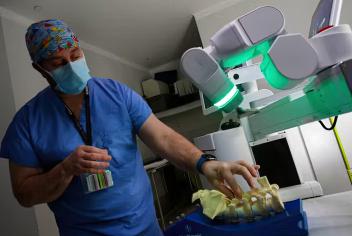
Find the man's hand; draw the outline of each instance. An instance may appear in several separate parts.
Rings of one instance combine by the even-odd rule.
[[[229,162],[217,161],[208,161],[203,164],[202,169],[203,173],[211,184],[217,189],[222,192],[229,197],[235,197],[242,198],[242,192],[241,188],[236,181],[233,175],[235,174],[243,176],[251,188],[255,188],[255,182],[254,178],[257,177],[257,171],[259,168],[258,164],[253,166],[248,163],[244,161]]]
[[[91,146],[81,145],[65,159],[62,163],[65,171],[69,174],[75,175],[79,175],[85,173],[103,173],[105,169],[109,166],[109,162],[112,158],[105,149],[101,149]]]
[[[105,150],[90,146],[80,146],[60,163],[47,172],[43,172],[43,170],[39,168],[31,168],[18,165],[14,163],[10,162],[10,170],[13,189],[15,195],[21,205],[25,207],[30,207],[36,204],[51,202],[56,200],[62,195],[73,179],[74,175],[79,175],[83,173],[103,173],[105,168],[109,167],[109,162],[112,158],[108,154],[107,150]]]

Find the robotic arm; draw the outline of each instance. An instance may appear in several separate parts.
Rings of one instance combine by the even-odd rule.
[[[260,7],[237,19],[220,29],[210,40],[211,45],[205,49],[199,48],[192,48],[185,52],[181,59],[180,67],[185,76],[193,82],[215,106],[227,113],[233,111],[241,104],[243,97],[233,81],[228,78],[225,71],[240,65],[253,58],[262,55],[263,59],[260,68],[267,82],[274,88],[284,90],[293,88],[304,80],[309,78],[310,83],[301,91],[297,94],[292,94],[264,107],[260,108],[258,113],[249,117],[250,128],[255,139],[271,133],[313,121],[352,111],[352,76],[349,72],[352,64],[352,32],[349,25],[329,25],[325,31],[319,32],[308,39],[300,34],[287,34],[284,28],[285,22],[283,15],[279,10],[273,7]],[[340,3],[330,11],[338,19],[342,4],[342,0],[321,0],[316,12],[320,13],[327,2]]]
[[[216,107],[221,108],[226,112],[230,112],[240,105],[243,99],[241,94],[233,82],[227,76],[224,69],[237,66],[261,54],[265,54],[270,47],[272,41],[279,35],[285,33],[284,26],[284,18],[281,12],[273,7],[266,6],[257,9],[245,15],[240,17],[222,28],[210,39],[211,45],[205,49],[199,48],[192,48],[185,52],[181,59],[181,69],[185,76],[191,80],[205,95]]]

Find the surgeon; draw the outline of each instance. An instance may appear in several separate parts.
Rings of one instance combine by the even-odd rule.
[[[136,144],[136,135],[157,154],[183,170],[200,172],[218,189],[228,195],[241,196],[241,190],[233,177],[234,174],[242,175],[251,187],[254,187],[254,179],[257,175],[258,166],[252,166],[243,161],[233,162],[221,162],[208,155],[203,153],[183,137],[157,119],[145,101],[135,92],[120,82],[110,79],[92,77],[78,39],[72,31],[63,21],[52,19],[31,24],[26,34],[26,44],[34,67],[48,82],[49,86],[37,94],[18,111],[8,128],[2,142],[0,156],[8,158],[14,195],[22,206],[29,207],[46,202],[54,214],[61,236],[95,236],[99,235],[114,236],[135,235],[154,236],[163,235],[157,221],[153,203],[153,197],[149,180],[143,166],[143,162]]]

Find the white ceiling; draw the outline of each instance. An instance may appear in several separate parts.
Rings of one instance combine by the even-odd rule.
[[[80,39],[88,43],[104,49],[131,62],[150,68],[160,65],[175,59],[179,58],[184,50],[190,47],[200,45],[200,41],[194,21],[192,21],[192,14],[220,3],[229,2],[229,0],[113,0],[0,0],[0,6],[4,7],[30,19],[40,20],[50,18],[59,18],[70,24]],[[33,7],[37,5],[42,7],[40,11],[34,11]]]

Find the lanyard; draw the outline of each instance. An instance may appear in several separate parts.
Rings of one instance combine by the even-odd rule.
[[[86,125],[86,133],[84,130],[79,121],[74,115],[71,109],[64,103],[66,110],[67,113],[70,118],[74,124],[76,129],[79,133],[83,140],[85,144],[91,146],[92,144],[92,136],[91,123],[90,110],[90,106],[88,86],[86,86],[85,89],[84,97],[85,101],[85,105]]]

